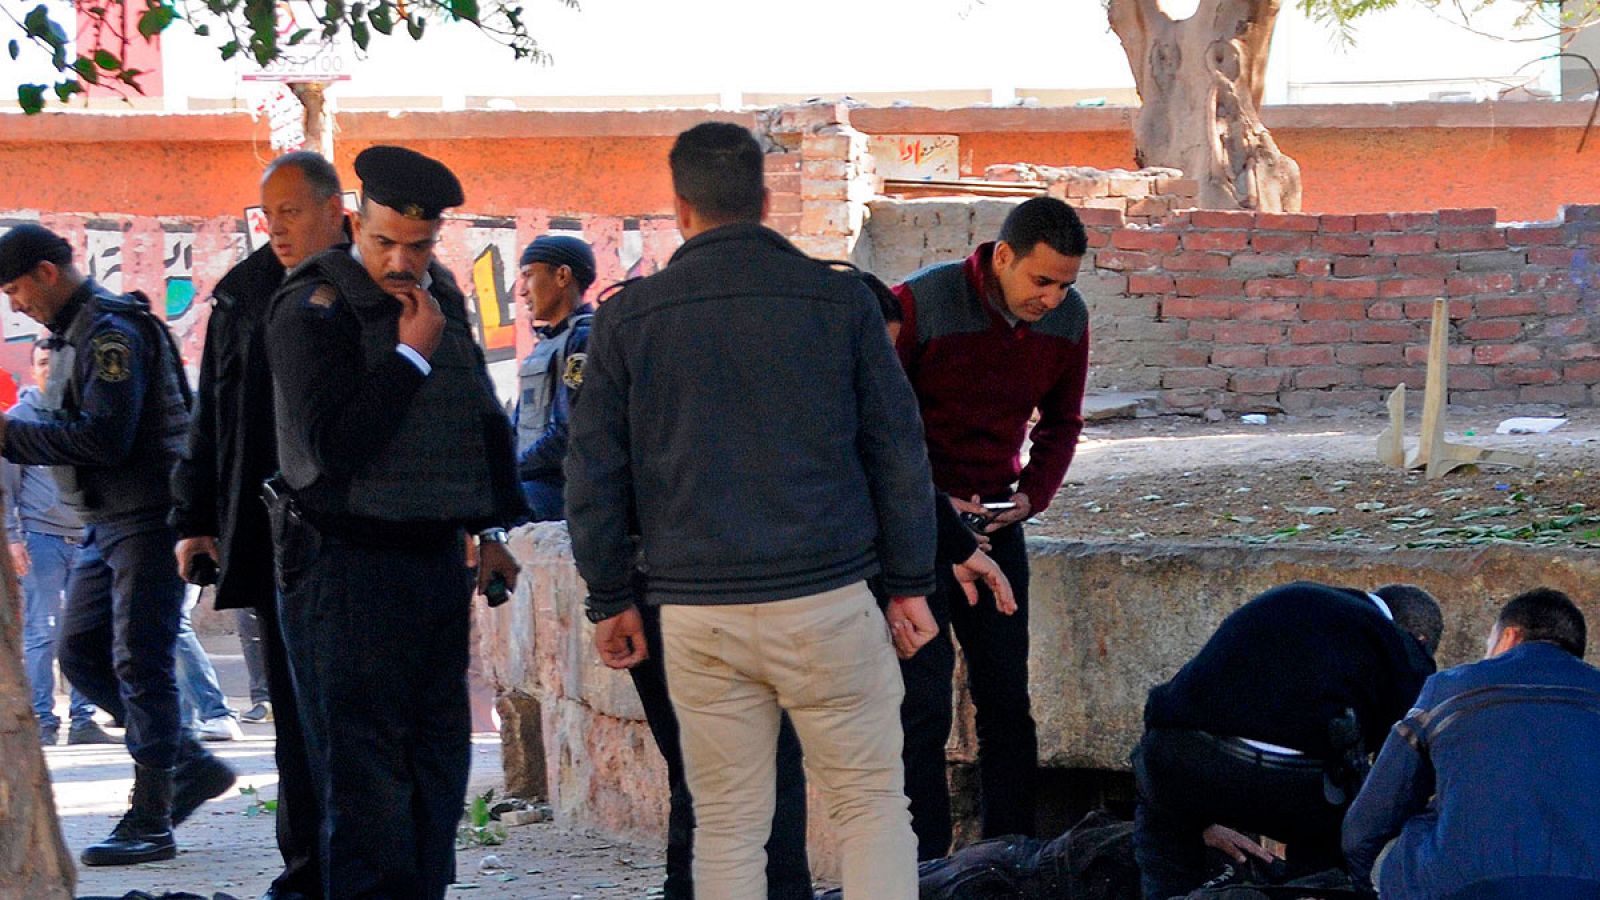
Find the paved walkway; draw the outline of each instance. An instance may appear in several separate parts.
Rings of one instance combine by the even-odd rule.
[[[507,842],[501,846],[458,850],[458,880],[450,897],[558,900],[658,897],[664,862],[660,848],[639,847],[540,824],[509,828]],[[121,896],[134,888],[155,893],[180,890],[207,896],[220,892],[246,900],[254,900],[266,890],[279,867],[271,814],[251,814],[251,800],[234,791],[206,804],[176,832],[181,852],[175,860],[132,867],[79,869],[79,896]],[[73,855],[107,835],[125,809],[132,780],[131,763],[121,746],[59,746],[46,750],[67,843]],[[240,773],[239,787],[256,787],[264,800],[277,793],[271,725],[245,726],[246,740],[207,745]],[[236,637],[221,636],[204,638],[232,706],[245,709],[246,679]],[[500,749],[496,734],[479,734],[474,737],[472,789],[476,793],[501,786]]]

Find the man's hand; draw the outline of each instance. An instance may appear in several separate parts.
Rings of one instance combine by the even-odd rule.
[[[985,533],[990,533],[1018,522],[1024,521],[1031,515],[1032,511],[1030,500],[1026,494],[1019,492],[1012,495],[1009,501],[1016,505],[1013,509],[1002,512],[993,519],[985,529]]]
[[[175,547],[175,555],[180,577],[187,579],[188,572],[193,559],[201,555],[208,555],[215,561],[220,559],[215,536],[195,536],[179,540]]]
[[[1203,839],[1206,846],[1219,850],[1235,862],[1242,864],[1247,861],[1247,854],[1265,863],[1271,863],[1278,858],[1255,841],[1238,832],[1220,825],[1213,824],[1204,830]]]
[[[20,541],[10,542],[9,546],[15,574],[18,578],[25,577],[31,569],[31,561],[24,542]]]
[[[616,669],[625,669],[633,667],[646,660],[648,656],[641,615],[636,607],[630,607],[623,612],[597,623],[595,629],[594,643],[603,663],[607,666]]]
[[[491,540],[478,542],[477,563],[477,592],[485,595],[490,581],[495,574],[501,575],[509,592],[514,590],[520,568],[519,564],[505,544]]]
[[[899,658],[910,659],[922,647],[938,635],[938,625],[927,605],[926,598],[922,596],[891,597],[886,614],[892,640]]]
[[[402,290],[392,293],[401,304],[402,310],[398,322],[398,341],[413,349],[425,359],[430,358],[438,346],[446,320],[437,301],[427,291],[416,285],[411,285]]]
[[[998,565],[980,549],[975,551],[967,560],[953,567],[954,575],[966,596],[969,606],[977,606],[979,596],[977,585],[981,582],[987,585],[994,596],[996,608],[1003,615],[1012,615],[1017,609],[1014,593],[1008,580]]]

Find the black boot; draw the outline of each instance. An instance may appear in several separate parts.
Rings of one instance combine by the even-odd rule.
[[[180,745],[178,761],[173,781],[172,825],[177,826],[191,816],[203,803],[228,791],[236,783],[236,776],[232,769],[193,739],[185,738]]]
[[[88,847],[80,858],[85,866],[129,865],[175,858],[177,851],[171,828],[171,813],[173,798],[173,770],[146,766],[136,763],[134,783],[129,810],[105,841]]]

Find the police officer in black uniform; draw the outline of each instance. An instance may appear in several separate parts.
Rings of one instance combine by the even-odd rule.
[[[232,772],[180,731],[173,654],[185,590],[170,549],[176,536],[166,521],[172,503],[168,480],[188,422],[189,391],[175,344],[142,295],[115,295],[76,270],[68,242],[43,227],[22,224],[0,237],[0,286],[14,309],[46,325],[53,335],[55,361],[40,404],[47,422],[0,419],[0,446],[5,458],[23,465],[52,465],[63,499],[86,523],[85,541],[70,580],[64,611],[59,658],[65,676],[93,702],[127,725],[127,746],[136,766],[131,807],[108,839],[83,851],[85,865],[121,865],[173,858],[177,854],[171,826],[233,783]]]
[[[354,160],[364,191],[351,246],[325,250],[291,272],[271,303],[266,344],[273,377],[280,476],[267,486],[282,597],[279,613],[315,780],[325,808],[321,850],[326,900],[360,897],[441,899],[455,876],[454,838],[465,795],[470,761],[470,715],[466,685],[470,602],[474,579],[466,558],[476,554],[478,587],[494,601],[516,580],[516,563],[504,545],[505,529],[526,519],[526,506],[517,481],[511,427],[493,392],[481,349],[473,339],[462,294],[448,272],[432,260],[444,209],[463,203],[460,183],[441,163],[400,147],[372,147]]]

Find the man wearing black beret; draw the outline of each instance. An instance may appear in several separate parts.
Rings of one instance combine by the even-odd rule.
[[[70,579],[63,614],[59,658],[65,677],[94,703],[124,723],[135,772],[130,808],[108,839],[83,851],[85,865],[124,865],[172,858],[177,854],[171,827],[234,781],[229,769],[180,732],[174,658],[184,587],[170,550],[177,536],[166,520],[172,504],[169,477],[188,423],[189,390],[175,343],[142,294],[116,295],[77,270],[68,242],[45,228],[32,224],[15,227],[0,237],[0,286],[14,309],[48,327],[56,353],[39,405],[44,421],[0,418],[0,455],[20,465],[51,465],[63,500],[86,524],[84,543]]]
[[[442,163],[400,147],[372,147],[354,160],[364,195],[353,223],[354,246],[325,249],[289,273],[268,314],[266,347],[273,378],[279,474],[268,486],[269,513],[277,552],[281,624],[317,789],[324,803],[321,855],[326,900],[374,897],[438,900],[455,878],[454,843],[470,767],[470,714],[466,685],[473,556],[478,562],[477,587],[493,598],[514,584],[518,565],[505,546],[505,529],[526,519],[526,506],[516,478],[512,430],[493,392],[481,349],[473,339],[462,294],[448,271],[433,260],[443,209],[463,203],[460,183]]]
[[[567,421],[581,386],[593,307],[582,300],[596,277],[595,257],[587,242],[573,236],[546,234],[529,244],[521,256],[515,292],[528,310],[538,342],[519,368],[519,396],[515,412],[518,474],[535,521],[563,520],[564,477],[561,469],[567,450]]]

